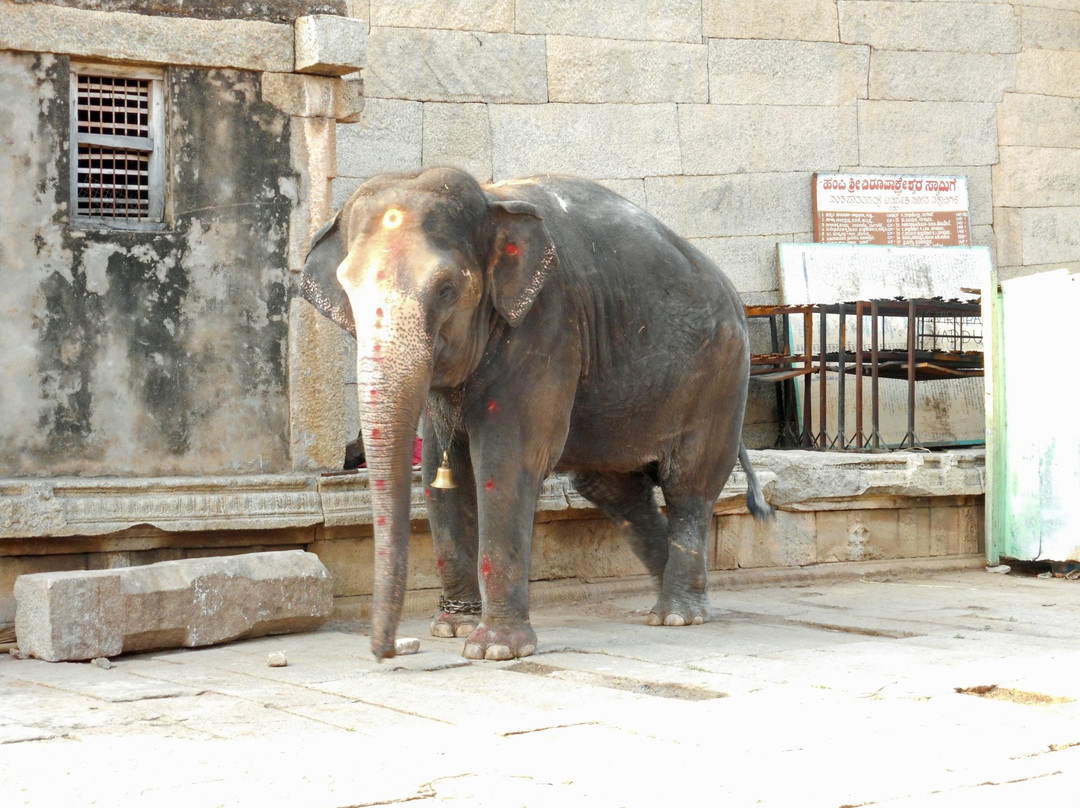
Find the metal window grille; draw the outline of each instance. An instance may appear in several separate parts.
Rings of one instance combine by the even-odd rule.
[[[123,227],[138,227],[161,221],[163,208],[162,131],[161,76],[102,66],[72,68],[72,209],[76,220],[85,220]]]

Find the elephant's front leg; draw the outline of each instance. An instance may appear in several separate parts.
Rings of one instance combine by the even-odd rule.
[[[442,585],[442,596],[431,626],[431,635],[444,638],[466,638],[480,625],[481,599],[477,575],[477,524],[475,479],[470,464],[467,444],[453,445],[447,453],[455,488],[434,488],[432,484],[442,461],[442,450],[429,423],[425,423],[423,450],[423,475],[437,568]]]
[[[529,619],[529,572],[533,521],[542,475],[518,468],[507,469],[508,464],[481,465],[477,469],[477,489],[479,524],[479,547],[478,570],[483,607],[480,624],[465,642],[464,657],[472,659],[505,660],[532,655],[536,647],[536,636]]]

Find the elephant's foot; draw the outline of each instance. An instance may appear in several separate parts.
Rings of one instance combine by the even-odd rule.
[[[710,615],[707,599],[703,597],[676,601],[667,599],[662,597],[650,612],[647,618],[648,624],[654,626],[676,626],[699,625],[709,621]]]
[[[488,626],[482,622],[469,637],[464,647],[463,656],[469,659],[506,660],[532,655],[536,648],[536,635],[528,621],[522,623]]]
[[[481,602],[447,600],[446,598],[440,600],[438,612],[433,619],[430,629],[432,636],[443,638],[467,638],[480,624]]]

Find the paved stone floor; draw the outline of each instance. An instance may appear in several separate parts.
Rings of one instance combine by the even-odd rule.
[[[645,595],[613,596],[535,610],[541,653],[517,663],[466,662],[459,656],[461,641],[426,637],[426,620],[408,619],[401,634],[422,637],[421,653],[376,665],[360,625],[336,623],[315,633],[117,658],[112,668],[0,658],[0,806],[285,806],[338,808],[408,802],[470,806],[655,806],[687,803],[732,806],[998,806],[1071,804],[1080,792],[1080,700],[1080,582],[991,574],[977,568],[888,574],[869,567],[863,577],[713,588],[714,622],[696,628],[654,628],[644,625]],[[268,653],[284,651],[289,667],[268,668]]]

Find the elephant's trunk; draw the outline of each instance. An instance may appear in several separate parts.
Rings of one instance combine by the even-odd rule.
[[[378,660],[394,656],[396,631],[403,607],[406,587],[414,444],[417,425],[426,400],[431,377],[431,351],[415,299],[398,298],[373,307],[372,327],[358,336],[358,393],[373,510],[375,546],[373,625],[372,650]]]

